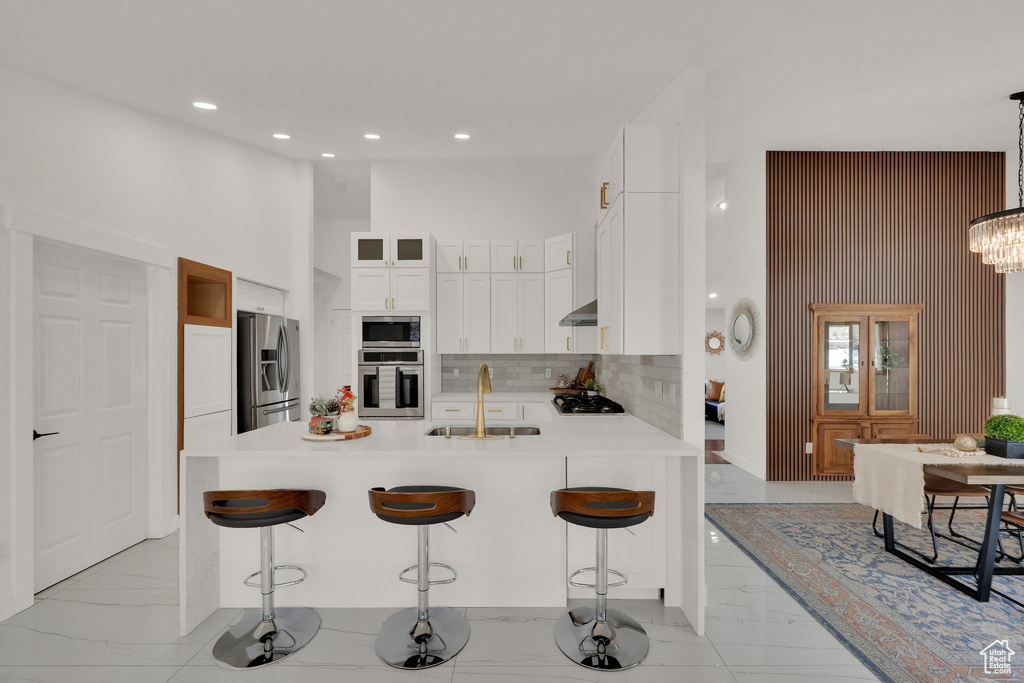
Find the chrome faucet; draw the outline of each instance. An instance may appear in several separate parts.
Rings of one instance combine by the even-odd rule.
[[[484,413],[484,394],[488,394],[492,393],[488,366],[485,364],[481,364],[477,376],[477,399],[475,433],[471,436],[463,436],[458,438],[463,439],[500,439],[504,437],[495,435],[488,436],[486,432]]]

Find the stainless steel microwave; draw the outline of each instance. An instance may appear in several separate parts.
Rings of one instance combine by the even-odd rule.
[[[420,348],[420,316],[362,316],[362,348]]]

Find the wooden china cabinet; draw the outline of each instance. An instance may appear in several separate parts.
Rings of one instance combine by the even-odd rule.
[[[835,440],[846,438],[889,438],[918,433],[918,318],[924,306],[918,304],[832,304],[817,303],[808,305],[814,316],[812,390],[813,471],[815,476],[853,476],[853,452],[835,447]]]

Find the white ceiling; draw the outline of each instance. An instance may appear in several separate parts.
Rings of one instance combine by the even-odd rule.
[[[451,158],[593,158],[617,126],[638,114],[682,69],[701,69],[707,73],[709,161],[726,162],[749,149],[1015,149],[1016,112],[1005,96],[1024,87],[1024,63],[1018,47],[1024,7],[1020,0],[857,0],[775,0],[766,3],[742,0],[432,0],[292,0],[135,0],[0,0],[0,63],[185,122],[298,159],[315,159],[319,184],[366,168],[344,160]],[[190,106],[195,99],[216,102],[221,109],[206,113]],[[323,217],[359,217],[346,204]],[[456,130],[472,133],[470,142],[453,141]],[[291,141],[274,141],[273,132],[291,133]],[[362,139],[369,130],[383,135],[379,142]],[[336,160],[319,160],[323,150],[337,154]]]

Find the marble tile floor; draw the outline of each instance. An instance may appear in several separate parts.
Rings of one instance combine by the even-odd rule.
[[[470,643],[454,663],[422,672],[395,671],[378,662],[373,647],[376,632],[390,609],[321,609],[324,625],[312,643],[287,661],[255,671],[234,672],[215,665],[211,655],[212,643],[239,610],[221,609],[186,638],[177,637],[177,536],[143,542],[37,595],[34,606],[0,624],[0,681],[7,683],[227,683],[416,682],[478,683],[528,681],[675,683],[687,680],[714,683],[770,683],[786,681],[872,681],[876,678],[739,549],[709,525],[706,532],[708,600],[706,637],[696,636],[680,612],[653,601],[611,601],[642,623],[652,639],[651,654],[641,667],[620,673],[593,673],[568,662],[552,642],[551,631],[560,608],[466,609],[472,627]],[[707,466],[708,501],[753,502],[791,498],[790,503],[849,499],[849,487],[763,483],[732,465]]]

